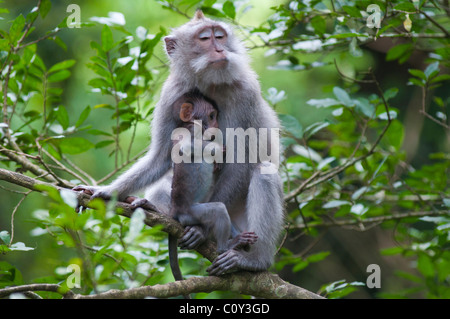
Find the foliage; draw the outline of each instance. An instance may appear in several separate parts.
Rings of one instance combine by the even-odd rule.
[[[450,184],[450,159],[448,145],[429,155],[429,161],[415,168],[403,152],[405,133],[402,112],[406,111],[398,98],[408,87],[417,87],[421,94],[421,115],[432,124],[436,139],[450,140],[450,128],[448,123],[450,96],[439,88],[448,87],[450,60],[449,42],[450,10],[444,1],[291,1],[271,7],[272,15],[258,26],[242,25],[246,13],[254,9],[248,1],[186,1],[158,0],[156,4],[174,13],[188,18],[198,6],[206,15],[233,23],[242,31],[250,49],[265,49],[265,57],[275,57],[276,61],[268,69],[285,71],[288,77],[299,71],[308,72],[331,66],[342,80],[338,84],[322,79],[325,94],[306,100],[308,107],[330,111],[321,121],[304,126],[298,114],[279,114],[284,130],[282,141],[285,150],[281,174],[284,181],[287,207],[287,239],[303,233],[317,241],[331,227],[348,227],[362,231],[377,227],[393,230],[398,246],[381,250],[384,256],[399,255],[415,262],[412,271],[398,271],[398,277],[409,282],[402,290],[382,291],[379,297],[407,297],[450,298]],[[92,17],[91,22],[81,24],[82,28],[101,26],[97,39],[90,42],[91,56],[87,66],[94,75],[86,81],[93,92],[101,94],[102,104],[86,105],[75,118],[64,103],[65,85],[80,62],[70,58],[47,66],[39,53],[39,47],[52,40],[64,50],[65,44],[59,36],[68,26],[66,19],[49,31],[37,34],[35,24],[45,19],[51,8],[50,0],[42,0],[28,13],[11,17],[5,7],[0,12],[10,22],[0,30],[0,49],[2,121],[0,127],[2,168],[29,173],[38,179],[67,188],[79,183],[88,184],[104,182],[142,154],[132,155],[138,125],[149,121],[167,65],[155,53],[169,25],[162,24],[155,35],[142,26],[130,32],[122,12],[110,12],[108,17]],[[167,268],[167,237],[157,228],[144,227],[144,215],[138,209],[130,219],[117,215],[114,200],[107,205],[98,200],[95,208],[76,213],[77,204],[72,192],[46,188],[38,190],[48,195],[45,205],[33,211],[33,236],[50,236],[54,242],[72,252],[54,267],[54,273],[43,278],[33,278],[34,282],[58,283],[64,281],[70,273],[66,266],[74,264],[82,268],[82,294],[137,287],[171,281]],[[417,52],[427,52],[424,69],[408,68],[408,83],[385,84],[377,78],[376,65],[358,74],[348,74],[339,64],[339,56],[355,59],[370,54],[370,44],[377,43],[377,38],[391,41],[384,60],[403,65]],[[287,245],[284,240],[272,270],[300,272],[330,258],[331,251],[299,251]],[[97,180],[72,162],[74,158],[87,156],[95,149],[105,149],[115,164],[114,172]],[[43,251],[14,240],[14,227],[9,231],[3,224],[0,233],[0,253],[7,257],[14,252],[38,251],[42,258],[48,258]],[[341,298],[360,288],[361,282],[347,283],[339,278],[332,283],[322,283],[320,291],[330,298]],[[180,254],[184,274],[204,275],[207,264],[198,253],[185,252]],[[10,262],[0,262],[0,287],[24,284],[21,272]],[[277,110],[290,93],[271,87],[265,97]],[[99,128],[91,122],[102,109],[111,111],[110,128]],[[29,192],[19,192],[22,198],[12,213],[11,221]],[[371,23],[380,17],[380,27],[370,27]],[[61,295],[48,293],[42,296],[56,298]],[[208,296],[230,296],[216,293]]]

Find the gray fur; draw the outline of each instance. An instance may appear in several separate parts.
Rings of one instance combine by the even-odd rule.
[[[165,175],[170,168],[171,133],[175,126],[171,112],[171,105],[181,95],[197,87],[203,94],[216,101],[219,108],[219,128],[224,132],[229,128],[279,128],[280,124],[275,112],[262,97],[257,75],[250,67],[245,47],[233,34],[232,28],[227,24],[205,18],[199,13],[193,20],[178,28],[173,30],[172,35],[166,38],[166,43],[170,42],[175,45],[170,52],[171,72],[162,89],[160,100],[156,106],[152,123],[152,142],[147,154],[110,185],[97,190],[93,196],[107,197],[116,191],[121,199],[151,185],[148,195],[148,200],[165,212],[170,202],[170,183],[165,182],[152,185]],[[234,227],[240,232],[253,231],[257,234],[258,240],[248,251],[238,250],[230,250],[220,255],[210,268],[210,273],[218,275],[239,269],[254,270],[265,270],[272,264],[283,221],[283,202],[282,185],[278,174],[264,175],[259,172],[259,165],[272,165],[260,162],[253,164],[224,163],[210,201],[224,203],[227,209]],[[220,25],[228,34],[226,46],[227,67],[222,69],[208,68],[208,63],[197,50],[193,36],[200,29],[208,25]]]

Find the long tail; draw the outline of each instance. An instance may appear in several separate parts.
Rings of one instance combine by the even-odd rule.
[[[179,267],[178,257],[177,246],[177,239],[174,235],[169,235],[168,239],[169,245],[168,243],[169,255],[169,259],[171,270],[175,280],[178,281],[183,279],[181,271]]]
[[[176,281],[184,280],[179,266],[178,257],[178,240],[176,236],[170,235],[168,237],[169,260],[170,265],[173,276]],[[188,295],[183,297],[186,299],[190,299],[192,298]]]

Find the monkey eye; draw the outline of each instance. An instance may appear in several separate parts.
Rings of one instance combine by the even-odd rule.
[[[225,36],[225,32],[223,30],[219,29],[215,29],[214,32],[214,34],[215,38],[219,39],[223,39]]]
[[[200,32],[198,36],[201,41],[205,41],[210,39],[211,35],[211,30],[205,30],[201,32]]]
[[[209,119],[212,120],[214,120],[216,117],[216,112],[211,112],[209,115]]]

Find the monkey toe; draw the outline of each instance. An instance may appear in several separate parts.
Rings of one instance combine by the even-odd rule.
[[[253,232],[243,232],[238,235],[232,239],[228,246],[229,249],[249,251],[251,246],[251,245],[255,244],[258,238],[258,236]]]
[[[77,186],[72,189],[73,191],[82,192],[85,194],[90,195],[92,196],[94,193],[94,191],[92,187],[82,185],[78,185],[80,186]]]
[[[200,245],[205,239],[205,237],[202,231],[199,227],[195,226],[187,226],[180,239],[179,240],[179,247],[182,249],[194,249]]]
[[[240,239],[240,243],[246,245],[251,245],[255,244],[258,238],[258,236],[253,232],[247,232],[243,233]]]
[[[214,261],[211,266],[207,268],[207,272],[211,275],[215,276],[219,276],[236,270],[238,261],[238,256],[236,252],[237,251],[229,250],[224,253],[218,256]]]
[[[109,200],[111,198],[111,194],[109,192],[105,191],[97,190],[99,191],[96,191],[92,194],[91,199],[98,198],[104,199],[105,200]]]
[[[152,204],[146,199],[144,198],[140,198],[132,196],[128,196],[125,200],[125,202],[129,203],[134,209],[139,207],[148,210],[157,211],[156,207]]]

